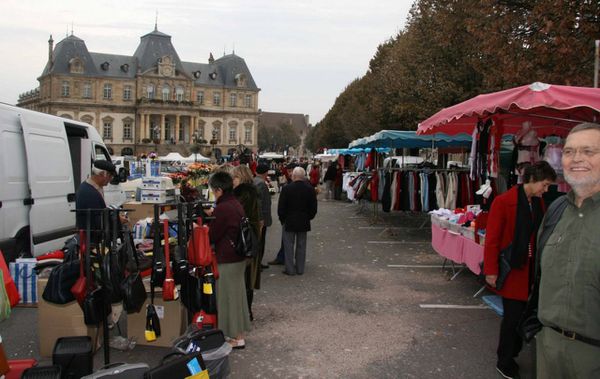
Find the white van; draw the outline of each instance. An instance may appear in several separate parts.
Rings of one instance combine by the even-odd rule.
[[[75,195],[81,182],[88,177],[94,160],[111,160],[110,155],[98,132],[89,124],[32,111],[0,103],[0,248],[8,261],[19,255],[37,255],[61,248],[65,240],[75,233]],[[123,175],[119,175],[114,186],[105,190],[106,203],[118,203],[120,199],[118,181],[123,179]]]

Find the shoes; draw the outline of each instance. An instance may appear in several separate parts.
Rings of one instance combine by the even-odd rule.
[[[289,276],[293,276],[297,275],[295,273],[291,273],[285,270],[283,270],[282,273]]]
[[[268,264],[264,265],[266,264],[261,264],[261,269],[268,269],[270,266]]]
[[[509,379],[518,379],[520,378],[518,365],[515,362],[514,365],[510,365],[506,366],[498,364],[497,363],[496,369],[501,375],[503,377]]]
[[[239,339],[227,338],[227,343],[229,343],[232,347],[234,349],[244,349],[245,347],[245,340],[243,339]]]
[[[268,265],[283,265],[284,263],[285,262],[281,262],[275,259],[275,260],[268,262]]]

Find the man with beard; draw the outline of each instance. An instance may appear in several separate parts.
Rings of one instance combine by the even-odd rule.
[[[538,316],[544,327],[537,337],[537,376],[543,378],[600,378],[600,234],[598,228],[600,224],[600,124],[584,123],[578,125],[569,132],[562,154],[562,163],[565,180],[573,188],[567,195],[567,205],[541,253],[541,277]]]

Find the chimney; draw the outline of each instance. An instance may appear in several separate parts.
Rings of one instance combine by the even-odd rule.
[[[48,41],[48,45],[49,49],[48,52],[48,60],[52,65],[53,49],[53,43],[54,41],[51,34],[50,37]]]

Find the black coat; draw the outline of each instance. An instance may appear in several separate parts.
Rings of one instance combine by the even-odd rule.
[[[297,232],[306,232],[311,230],[310,221],[316,216],[317,210],[317,199],[315,189],[306,181],[295,181],[283,187],[280,196],[278,206],[278,216],[286,231]]]

